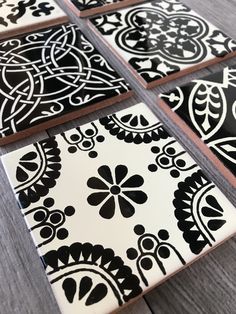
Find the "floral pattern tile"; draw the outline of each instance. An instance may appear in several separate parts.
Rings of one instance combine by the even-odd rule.
[[[146,87],[160,82],[172,75],[178,76],[187,71],[191,71],[198,66],[203,66],[205,62],[219,61],[228,54],[236,51],[236,43],[224,33],[202,17],[177,0],[156,0],[90,19],[90,25],[114,51],[123,61],[127,63],[132,71]]]
[[[235,224],[236,212],[233,206],[197,165],[184,149],[166,131],[163,126],[145,104],[141,103],[129,108],[47,139],[3,156],[2,160],[15,195],[34,241],[62,313],[109,313],[135,298],[194,260],[233,234],[236,230]]]
[[[181,118],[212,151],[231,172],[236,177],[236,66],[226,68],[220,72],[211,75],[191,82],[183,86],[177,88],[167,93],[161,95],[162,100]]]
[[[47,0],[43,1],[37,0],[27,0],[23,1],[15,0],[0,0],[0,40],[4,37],[8,37],[22,33],[27,32],[31,32],[40,28],[57,24],[68,21],[68,19],[66,15],[60,8],[54,0]]]
[[[72,117],[65,116],[74,112],[73,117],[89,112],[106,103],[111,104],[123,98],[129,97],[130,89],[128,85],[108,63],[104,58],[84,36],[77,26],[72,24],[65,24],[41,31],[25,35],[0,42],[0,141],[6,141],[15,135],[21,134],[25,131],[30,133],[33,128],[40,130],[45,128],[44,123],[48,123],[47,127],[60,123],[56,119],[61,117],[64,122]]]

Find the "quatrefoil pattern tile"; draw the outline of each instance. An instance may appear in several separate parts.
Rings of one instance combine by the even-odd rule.
[[[121,8],[145,1],[146,0],[64,0],[67,4],[78,16],[83,17],[94,15],[96,14],[105,12],[116,9]]]
[[[177,0],[157,0],[126,9],[96,17],[90,20],[90,25],[113,50],[118,56],[124,62],[128,65],[130,69],[145,87],[151,87],[158,84],[163,83],[172,78],[180,76],[211,63],[218,62],[224,57],[229,57],[236,54],[236,42],[192,10]]]
[[[160,96],[163,102],[175,112],[188,127],[194,132],[196,137],[200,138],[214,154],[226,167],[232,174],[231,181],[236,185],[236,102],[236,66],[227,67],[222,71],[200,79],[195,80],[183,86],[177,88]],[[183,130],[189,134],[188,129]]]
[[[0,143],[5,143],[66,121],[103,107],[130,96],[130,89],[128,85],[108,63],[104,58],[84,36],[76,25],[66,24],[34,33],[0,42]]]
[[[2,157],[3,163],[17,200],[44,265],[51,286],[63,314],[90,313],[105,314],[117,309],[168,277],[232,235],[236,230],[235,222],[236,210],[220,191],[206,176],[182,147],[166,131],[162,125],[145,104],[141,103],[129,108],[26,147]]]
[[[31,32],[40,28],[50,26],[61,23],[66,22],[68,19],[65,13],[59,7],[54,0],[47,0],[43,1],[37,0],[27,0],[23,1],[15,0],[0,0],[0,41],[4,38],[13,36],[21,34],[27,32]]]

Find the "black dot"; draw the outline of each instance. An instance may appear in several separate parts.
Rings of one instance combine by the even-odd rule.
[[[146,257],[141,260],[141,264],[142,268],[146,270],[150,270],[152,268],[153,264],[151,259]]]
[[[46,216],[45,212],[43,211],[37,211],[34,215],[34,220],[40,222],[44,220]]]
[[[157,153],[161,152],[160,151],[160,148],[156,146],[155,146],[151,148],[151,151],[156,154]]]
[[[50,221],[54,224],[56,224],[60,222],[62,218],[60,213],[54,213],[50,215]]]
[[[88,129],[85,131],[86,135],[91,136],[95,133],[94,132],[93,129]]]
[[[166,153],[170,155],[174,155],[176,152],[174,148],[170,147],[166,149]]]
[[[148,170],[151,172],[155,172],[159,169],[158,168],[155,164],[151,164],[148,166]]]
[[[116,185],[115,185],[110,188],[110,192],[114,195],[116,195],[120,193],[121,191],[120,187]]]
[[[133,248],[129,248],[126,252],[127,256],[130,260],[132,260],[136,259],[138,255],[137,250]]]
[[[170,174],[173,178],[178,178],[180,174],[178,170],[172,170],[171,169]]]
[[[88,154],[90,158],[96,158],[98,155],[99,154],[95,151],[90,151],[92,152],[88,152],[90,153]]]
[[[49,227],[43,227],[45,228],[41,229],[40,233],[41,237],[47,239],[45,238],[49,238],[52,234],[52,229]]]
[[[170,164],[169,163],[169,159],[166,157],[162,157],[160,160],[161,164],[166,165]]]
[[[167,247],[163,246],[158,249],[158,253],[161,257],[165,259],[169,257],[170,255],[170,251]]]
[[[176,162],[176,163],[179,167],[183,167],[187,164],[186,163],[184,160],[180,159],[179,158]]]
[[[43,204],[44,204],[45,207],[49,207],[48,208],[53,206],[54,204],[54,199],[52,198],[48,198],[46,199],[45,199]]]
[[[68,152],[71,153],[75,153],[77,150],[78,149],[74,146],[70,146],[68,149]]]
[[[73,206],[67,206],[66,208],[65,206],[64,212],[66,216],[72,216],[75,212],[75,210]]]
[[[76,134],[74,134],[70,136],[70,139],[74,142],[79,141],[80,140],[80,136]]]
[[[153,240],[146,238],[148,239],[144,239],[142,242],[143,248],[147,250],[149,250],[153,249],[154,245],[154,244]]]
[[[61,240],[62,240],[68,237],[68,233],[67,229],[63,228],[62,228],[58,230],[57,234],[57,238]]]
[[[81,144],[86,148],[87,148],[91,146],[91,142],[89,141],[85,141]]]
[[[142,235],[145,231],[145,228],[141,225],[136,225],[134,228],[134,232],[138,235]]]
[[[163,229],[161,229],[160,231],[159,229],[158,236],[161,240],[168,240],[169,238],[169,234],[167,230]]]
[[[104,136],[97,136],[96,140],[99,142],[103,142],[105,140]]]

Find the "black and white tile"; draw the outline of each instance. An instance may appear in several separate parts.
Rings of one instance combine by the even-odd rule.
[[[60,8],[54,0],[47,0],[43,1],[37,0],[28,0],[24,1],[16,0],[0,0],[0,40],[4,37],[8,37],[22,33],[27,32],[51,25],[66,22],[68,19],[66,15]]]
[[[157,0],[100,16],[90,19],[91,25],[99,34],[111,47],[121,59],[125,61],[146,87],[152,83],[157,83],[166,78],[172,74],[181,75],[181,71],[192,71],[194,67],[199,66],[214,59],[218,60],[230,53],[236,51],[236,42],[234,41],[202,17],[177,0]]]
[[[222,71],[192,82],[169,92],[161,95],[162,100],[180,116],[183,120],[204,142],[232,173],[236,177],[236,66],[232,67],[227,67]]]
[[[145,104],[140,103],[134,106],[93,122],[3,156],[2,160],[16,197],[45,267],[45,270],[62,313],[109,313],[136,297],[194,260],[233,234],[236,230],[235,224],[236,210],[215,185],[210,181],[187,153],[165,130],[162,125]]]
[[[128,85],[108,63],[104,58],[84,36],[76,25],[69,24],[63,25],[4,41],[0,43],[0,140],[25,130],[36,127],[38,131],[43,128],[42,123],[50,121],[50,126],[55,125],[54,119],[61,117],[66,120],[66,115],[72,112],[76,115],[80,115],[80,109],[93,110],[93,105],[108,101],[115,102],[121,97],[128,97],[130,90]]]

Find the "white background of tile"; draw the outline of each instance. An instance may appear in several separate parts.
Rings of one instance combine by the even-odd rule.
[[[42,266],[16,202],[3,169],[1,165],[0,170],[0,232],[1,236],[0,247],[0,278],[1,282],[0,289],[0,313],[41,314],[49,313],[58,314],[59,312],[56,302],[43,270]],[[235,314],[236,265],[235,261],[236,249],[236,239],[233,238],[214,251],[151,292],[137,302],[120,312],[124,314],[190,314],[200,314],[204,313],[211,314]],[[150,91],[145,91],[117,60],[109,51],[87,28],[83,27],[88,37],[92,38],[98,48],[127,79],[133,88],[142,100],[147,102],[160,118],[165,121],[172,130],[193,153],[203,168],[214,178],[215,182],[221,182],[221,187],[231,199],[235,199],[236,193],[224,180],[213,166],[202,157],[201,153],[194,151],[194,147],[181,136],[178,129],[171,124],[155,105],[155,99],[157,94],[179,85],[221,69],[227,64],[235,64],[236,60],[232,60],[194,73]],[[197,0],[183,0],[183,2],[191,7],[229,35],[235,38],[236,30],[235,18],[236,0]],[[1,148],[1,154],[11,151],[44,138],[49,134],[53,135],[65,130],[103,116],[107,114],[136,103],[133,98],[127,101],[107,109],[53,129],[48,132],[42,132],[25,140]],[[74,21],[80,21],[71,15]],[[57,0],[62,4],[62,0]]]

